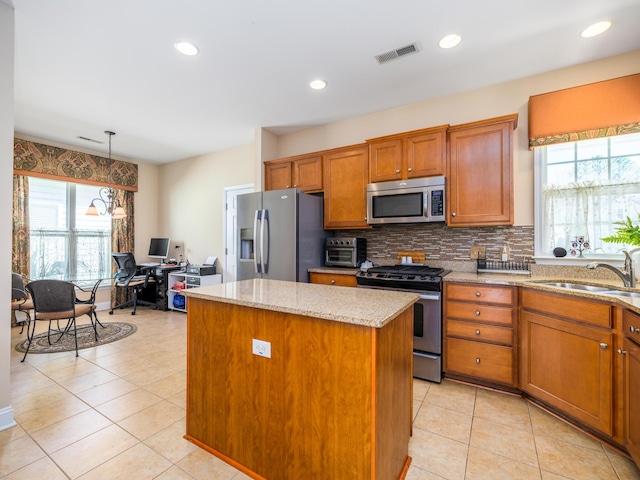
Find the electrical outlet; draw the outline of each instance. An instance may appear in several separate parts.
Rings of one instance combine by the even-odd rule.
[[[263,340],[252,339],[252,352],[254,355],[261,356],[267,358],[271,358],[271,346],[270,342],[262,341]]]
[[[470,259],[475,260],[479,258],[485,258],[485,247],[476,246],[472,246],[470,250]]]

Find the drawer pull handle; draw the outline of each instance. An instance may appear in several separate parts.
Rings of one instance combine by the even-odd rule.
[[[400,170],[399,169],[394,172],[396,173],[400,173]]]
[[[412,172],[414,170],[410,167],[406,170],[408,170],[408,172]]]
[[[482,313],[478,310],[476,310],[475,313],[476,316],[480,316],[480,313]]]
[[[330,282],[332,286],[333,285],[336,283],[334,279],[333,278]]]
[[[476,297],[480,297],[481,295],[481,294],[479,291],[475,293]]]
[[[630,326],[630,332],[633,333],[640,333],[640,327],[638,327]]]
[[[479,329],[478,328],[475,332],[476,335],[480,335],[480,333],[481,333]]]
[[[625,355],[627,353],[626,351],[619,348],[617,349],[617,353],[621,355]]]
[[[608,344],[606,343],[600,343],[599,345],[601,349],[606,349],[608,346]]]
[[[477,363],[475,364],[480,364],[480,358],[476,358],[475,362]]]

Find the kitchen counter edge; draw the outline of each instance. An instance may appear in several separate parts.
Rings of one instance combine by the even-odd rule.
[[[598,285],[609,287],[615,290],[640,292],[638,288],[633,289],[624,287],[611,281],[585,278],[572,278],[564,277],[520,275],[485,273],[452,272],[443,277],[444,283],[474,283],[492,285],[514,286],[530,288],[551,293],[556,293],[612,303],[640,314],[640,298],[633,298],[609,294],[605,295],[594,292],[574,290],[544,284],[539,282],[569,282],[577,284]]]
[[[300,315],[376,328],[381,328],[390,322],[419,299],[419,295],[414,293],[365,289],[273,280],[255,279],[188,289],[183,292],[185,296],[256,308]]]

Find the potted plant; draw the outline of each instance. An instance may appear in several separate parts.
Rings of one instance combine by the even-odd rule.
[[[614,222],[617,226],[614,234],[603,238],[601,240],[608,243],[615,243],[640,247],[640,214],[638,214],[638,222],[636,225],[628,215],[624,221]],[[636,279],[640,280],[640,256],[634,261],[634,268]],[[631,253],[640,250],[637,248],[629,252]]]

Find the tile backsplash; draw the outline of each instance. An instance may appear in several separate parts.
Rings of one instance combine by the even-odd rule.
[[[475,246],[485,246],[486,258],[490,260],[499,260],[502,246],[506,245],[510,248],[511,259],[517,261],[530,260],[534,252],[534,226],[463,227],[451,227],[441,224],[429,223],[425,224],[386,225],[366,230],[347,230],[334,232],[334,236],[353,236],[367,238],[367,257],[375,263],[386,264],[394,263],[397,257],[397,252],[403,250],[425,251],[425,261],[433,260],[446,261],[465,261],[470,259],[470,247]]]

